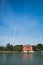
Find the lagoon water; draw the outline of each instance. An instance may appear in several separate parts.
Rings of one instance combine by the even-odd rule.
[[[33,53],[12,53],[4,54],[6,53],[0,54],[0,65],[43,65],[43,53],[40,53],[36,52],[38,53],[35,52]]]

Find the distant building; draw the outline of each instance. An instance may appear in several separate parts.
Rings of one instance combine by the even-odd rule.
[[[24,52],[33,52],[33,49],[31,45],[23,45],[22,50]]]

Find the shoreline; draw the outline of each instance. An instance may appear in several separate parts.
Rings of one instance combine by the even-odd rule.
[[[19,53],[19,51],[0,51],[0,53]],[[37,52],[36,51],[33,51],[31,53]],[[22,52],[24,53],[23,51],[20,51],[22,53]],[[26,53],[26,52],[25,52]],[[30,52],[29,52],[30,53]]]
[[[20,51],[21,52],[17,51],[0,51],[0,53],[28,53],[28,52],[26,52]],[[31,51],[33,52],[29,52],[29,53],[39,52],[40,51]],[[42,51],[39,53],[43,53],[43,51]]]
[[[0,51],[0,53],[18,53],[18,51]]]

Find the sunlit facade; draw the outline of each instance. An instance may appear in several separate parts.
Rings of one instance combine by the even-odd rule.
[[[24,52],[33,52],[33,49],[31,45],[23,45],[22,50]]]

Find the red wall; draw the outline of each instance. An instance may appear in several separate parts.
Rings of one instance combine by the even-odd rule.
[[[23,51],[28,51],[26,50],[32,51],[33,51],[33,50],[32,46],[30,46],[24,45],[22,48]]]

